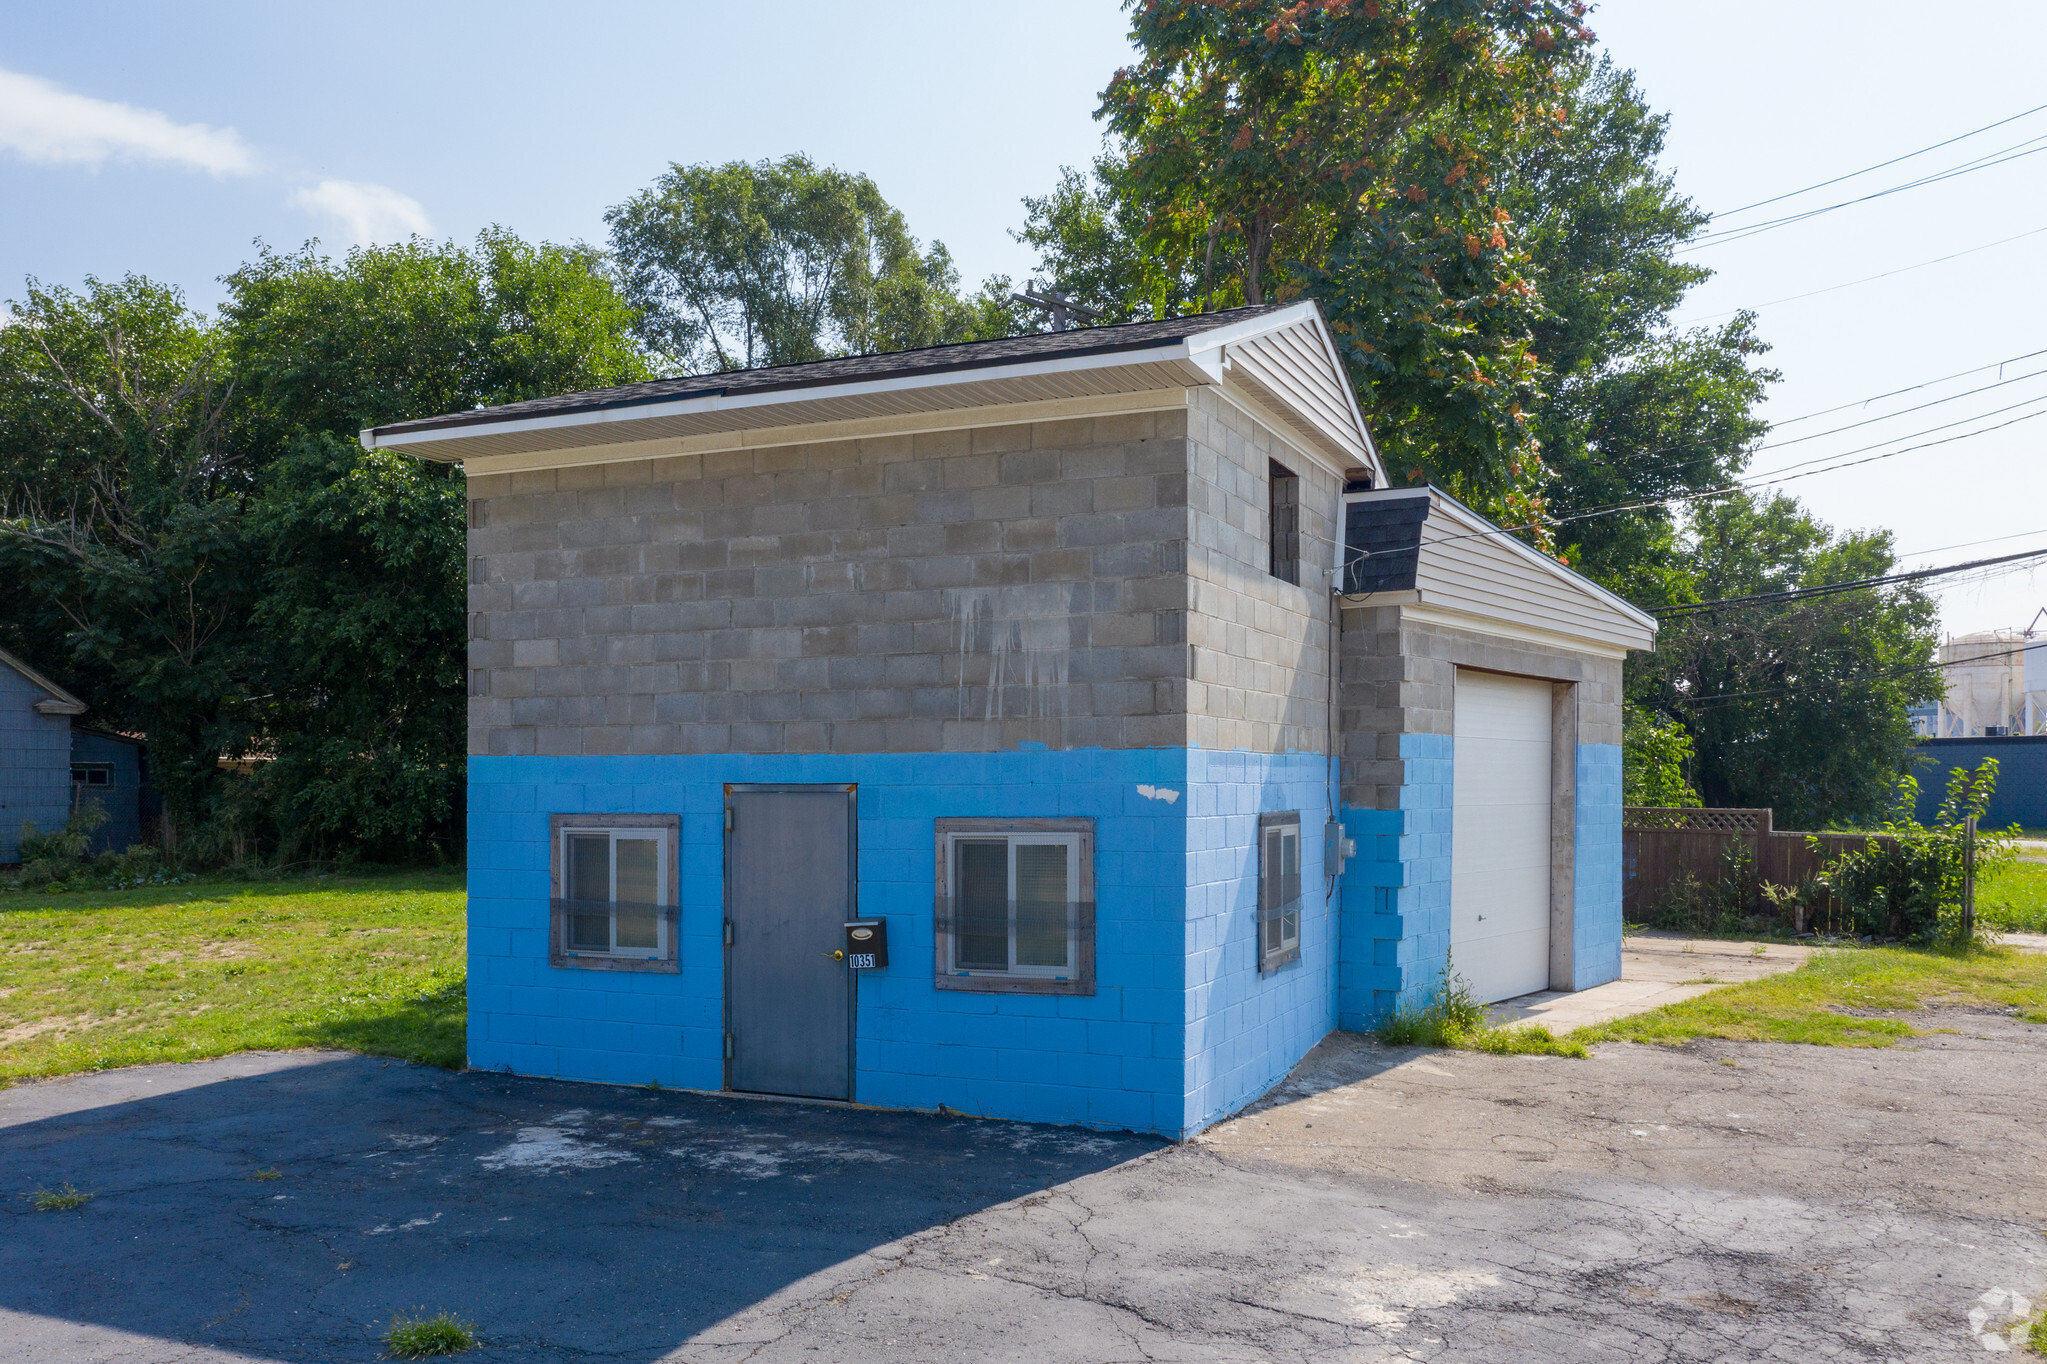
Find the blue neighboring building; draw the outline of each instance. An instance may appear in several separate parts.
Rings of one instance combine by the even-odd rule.
[[[138,740],[76,727],[74,718],[87,712],[86,704],[6,651],[0,651],[0,865],[20,861],[20,838],[25,824],[47,833],[62,827],[81,800],[97,801],[109,816],[96,832],[90,851],[122,850],[140,841],[145,796],[142,745]]]
[[[2005,828],[2015,824],[2029,830],[2047,829],[2047,735],[2012,735],[1997,737],[1957,738],[1924,738],[1915,743],[1910,771],[1920,784],[1915,818],[1928,825],[1937,817],[1951,774],[1958,768],[1977,769],[1985,758],[1995,758],[1999,763],[1998,781],[1983,823],[1992,828]]]
[[[469,1043],[471,1065],[534,1075],[806,1096],[1188,1135],[1256,1098],[1334,1028],[1364,1028],[1439,988],[1450,960],[1486,999],[1616,979],[1621,941],[1620,672],[1626,652],[1653,644],[1653,621],[1431,488],[1390,489],[1319,308],[1304,303],[634,385],[376,428],[363,444],[465,465],[470,506]]]

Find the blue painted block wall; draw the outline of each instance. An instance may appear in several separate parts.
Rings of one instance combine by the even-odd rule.
[[[1337,997],[1338,1026],[1359,1032],[1377,1026],[1399,1005],[1421,1004],[1439,985],[1450,962],[1450,885],[1453,808],[1454,740],[1448,736],[1410,734],[1401,737],[1404,778],[1397,810],[1345,810],[1342,817],[1360,852],[1343,874]],[[1579,745],[1575,753],[1574,990],[1620,978],[1622,933],[1622,800],[1620,748],[1613,745]]]
[[[1186,1124],[1187,940],[1185,750],[925,755],[472,759],[470,812],[470,1064],[567,1078],[716,1089],[722,1084],[722,807],[724,783],[858,783],[860,912],[890,919],[892,967],[858,979],[855,1093],[860,1102],[914,1108],[953,1107],[970,1113],[1180,1134]],[[932,983],[936,816],[1088,816],[1096,821],[1097,992],[1092,998],[937,992]],[[679,974],[564,970],[547,965],[547,826],[550,813],[681,813]],[[1140,785],[1180,796],[1171,802],[1139,794]]]
[[[1622,752],[1618,745],[1579,744],[1575,758],[1574,968],[1572,989],[1583,989],[1620,979],[1623,926]]]
[[[1187,755],[1186,970],[1185,1131],[1197,1130],[1243,1106],[1267,1090],[1336,1025],[1337,915],[1323,872],[1323,831],[1331,801],[1332,760],[1320,754],[1272,755],[1194,750]],[[1299,812],[1302,838],[1301,952],[1298,960],[1262,974],[1258,969],[1258,818],[1262,813]]]
[[[49,699],[49,695],[9,666],[0,665],[0,864],[19,861],[19,839],[25,822],[46,833],[62,827],[70,813],[71,722],[68,716],[44,716],[33,709],[35,703]]]

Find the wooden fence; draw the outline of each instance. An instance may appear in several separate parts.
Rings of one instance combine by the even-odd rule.
[[[1764,882],[1793,888],[1816,873],[1824,863],[1840,853],[1867,846],[1871,836],[1822,833],[1816,850],[1807,832],[1775,831],[1771,809],[1625,807],[1623,827],[1624,875],[1624,913],[1630,920],[1645,921],[1682,873],[1711,886],[1725,877],[1729,848],[1737,842],[1746,844],[1753,859],[1749,885],[1741,888],[1751,914],[1769,916],[1775,912],[1758,889]],[[1815,907],[1820,915],[1831,919],[1835,906]],[[1804,922],[1787,926],[1803,931]]]

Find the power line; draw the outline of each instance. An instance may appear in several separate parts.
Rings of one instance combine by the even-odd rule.
[[[1900,559],[1907,559],[1926,554],[1938,553],[1956,549],[2006,541],[2013,538],[2019,538],[2044,533],[2040,530],[2029,530],[2000,536],[1991,537],[1939,547],[1935,547],[1906,552],[1901,552],[1896,556]]]
[[[1969,162],[1907,182],[1851,199],[1765,221],[1702,234],[1689,240],[1677,249],[1689,250],[1741,240],[1781,227],[1791,225],[1847,207],[1855,206],[1985,169],[1993,168],[2047,151],[2047,147],[2033,144],[2047,142],[2047,133]]]
[[[1895,440],[1912,438],[1898,437],[1837,455],[1819,457],[1820,460],[1837,459],[1842,461],[1796,472],[1779,471],[1769,477],[1683,494],[1619,503],[1514,527],[1489,526],[1485,529],[1442,536],[1428,542],[1433,545],[1486,536],[1506,535],[1569,524],[1634,510],[1640,510],[1727,496],[1874,462],[1983,435],[2047,415],[2047,406],[1994,426],[1856,459],[1848,459],[1843,456],[1861,454],[1863,450],[1878,450]],[[1358,550],[1348,555],[1344,562],[1344,571],[1374,556],[1409,552],[1405,550],[1374,551]],[[2030,401],[2047,401],[2038,397]]]
[[[1923,664],[1885,672],[1861,674],[1829,679],[1836,684],[1889,680],[1942,669],[2013,658],[2036,649],[2047,648],[2047,641],[2042,641],[1995,654],[1988,654],[1973,658]],[[1685,705],[1703,704],[1707,702],[1784,695],[1810,690],[1802,687],[1782,687],[1732,693],[1721,692],[1688,697],[1680,696],[1665,698],[1665,703]]]
[[[1732,216],[1760,207],[1792,198],[1888,167],[1994,129],[2047,109],[2047,103],[1922,148],[1837,177],[1714,215],[1715,218]]]
[[[1686,324],[1705,322],[1743,312],[1804,300],[1955,260],[2047,232],[2047,227],[2041,227],[1958,252],[1827,287],[1760,303],[1681,319]]]
[[[1938,378],[1819,411],[1769,423],[1772,430],[1857,407],[1864,407],[1879,401],[1992,369],[2001,370],[2012,363],[2046,354],[2047,349],[2023,354]],[[2011,383],[2021,382],[2025,379],[2047,374],[2047,370],[2040,370],[2008,380],[2000,379],[1997,383],[1946,398],[1934,400],[1892,412],[1887,416],[1895,417],[1926,409],[1962,397],[1986,391]],[[1703,453],[1690,459],[1629,470],[1637,476],[1684,468],[1688,466],[1713,457],[1710,453]],[[1816,437],[1800,437],[1795,440],[1760,445],[1744,452],[1751,457],[1764,451]],[[1635,452],[1638,455],[1655,455],[1679,448],[1678,443]],[[1819,435],[1833,434],[1871,423],[1864,422],[1836,428]],[[1921,431],[1891,439],[1908,439],[1927,432]],[[1872,449],[1889,442],[1879,442],[1876,446],[1864,447]],[[1978,414],[1978,416],[1995,415],[1995,412]]]
[[[2047,547],[1954,565],[1910,571],[1811,587],[1681,604],[1653,609],[1658,616],[1680,616],[1730,607],[1781,603],[1817,597],[1836,595],[1852,591],[1917,581],[2024,560],[2047,558]]]
[[[2047,353],[2047,348],[1992,362],[1969,369],[1870,397],[1771,423],[1772,429],[1794,424],[1851,408],[1869,404],[1995,368],[2001,371],[2004,366]]]

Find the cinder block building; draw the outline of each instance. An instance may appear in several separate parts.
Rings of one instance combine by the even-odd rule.
[[[556,1077],[789,1094],[1188,1135],[1260,1094],[1333,1027],[1363,1027],[1438,987],[1451,964],[1489,998],[1612,980],[1620,970],[1620,660],[1653,640],[1653,621],[1432,489],[1390,489],[1318,309],[1307,303],[633,385],[375,428],[363,444],[465,465],[471,514],[469,1055],[473,1065]]]

